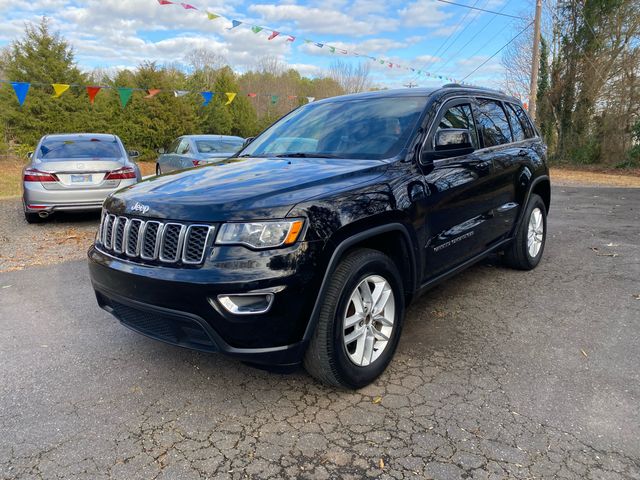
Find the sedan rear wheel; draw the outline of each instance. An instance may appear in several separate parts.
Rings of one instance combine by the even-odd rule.
[[[156,175],[158,176],[162,174],[161,168],[159,164],[157,162],[156,167]]]

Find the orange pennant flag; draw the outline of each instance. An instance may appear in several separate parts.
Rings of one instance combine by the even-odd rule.
[[[56,98],[60,97],[64,92],[70,88],[70,85],[66,84],[52,84],[55,93],[52,97]]]
[[[148,91],[148,95],[142,98],[148,99],[152,98],[159,93],[160,93],[161,90],[159,89],[149,89]]]

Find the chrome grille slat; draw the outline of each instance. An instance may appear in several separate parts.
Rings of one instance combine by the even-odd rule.
[[[151,262],[155,261],[167,264],[174,264],[197,265],[202,263],[216,229],[213,225],[193,224],[187,224],[175,222],[163,222],[155,220],[145,220],[110,214],[105,212],[99,225],[98,247],[106,252],[125,256],[135,261]]]

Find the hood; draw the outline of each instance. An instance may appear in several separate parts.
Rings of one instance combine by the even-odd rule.
[[[330,194],[337,190],[375,179],[385,171],[389,164],[376,160],[358,160],[291,158],[232,158],[222,162],[151,178],[117,192],[106,200],[105,206],[109,211],[120,214],[131,213],[131,209],[137,202],[147,208],[144,216],[165,219],[210,222],[236,220],[283,218],[295,204],[312,197]]]

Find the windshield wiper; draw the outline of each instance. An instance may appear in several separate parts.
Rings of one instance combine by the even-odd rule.
[[[343,158],[338,156],[334,155],[318,153],[292,152],[294,153],[279,154],[274,156],[280,158],[288,158],[286,157],[295,158]]]

